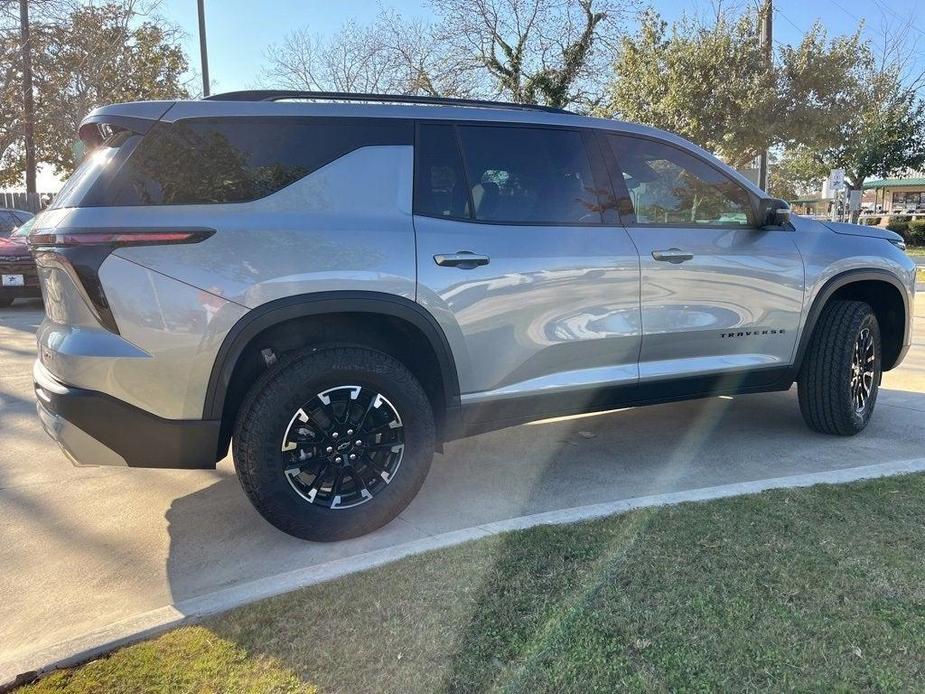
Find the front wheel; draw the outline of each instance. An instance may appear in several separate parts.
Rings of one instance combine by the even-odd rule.
[[[833,302],[825,306],[814,331],[798,379],[798,392],[801,412],[809,428],[822,433],[850,436],[858,433],[866,427],[875,407],[881,376],[881,339],[878,321],[870,306],[865,302],[844,300]]]
[[[245,493],[263,517],[279,529],[300,538],[317,541],[343,540],[370,532],[392,520],[407,506],[425,480],[434,452],[435,429],[432,408],[421,386],[405,366],[386,354],[359,347],[307,350],[287,358],[262,376],[252,388],[240,410],[233,435],[233,454],[237,472]]]

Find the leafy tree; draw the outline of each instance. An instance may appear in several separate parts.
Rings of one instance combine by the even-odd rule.
[[[805,172],[801,167],[794,163],[791,153],[785,150],[781,152],[771,152],[768,173],[768,190],[773,192],[774,196],[788,201],[798,199],[808,192],[818,187],[819,183],[818,176],[811,175],[807,177]]]
[[[844,169],[847,190],[861,190],[865,180],[871,177],[885,178],[900,175],[907,171],[920,169],[925,163],[925,103],[912,87],[902,84],[898,70],[891,68],[882,71],[872,67],[864,79],[856,86],[852,109],[834,126],[828,143],[818,147],[802,145],[795,148],[789,153],[792,168],[803,178],[820,180],[826,177],[831,169]]]
[[[733,166],[742,166],[765,149],[790,143],[812,144],[831,137],[832,126],[849,109],[859,75],[870,54],[857,33],[829,40],[820,24],[814,25],[797,46],[781,47],[770,67],[758,38],[756,13],[748,12],[737,16],[721,10],[710,24],[685,16],[671,26],[652,11],[642,14],[640,31],[619,41],[612,80],[599,112],[671,130],[718,154]]]
[[[124,101],[183,98],[190,95],[182,80],[188,61],[179,43],[178,29],[160,21],[144,20],[137,5],[127,0],[99,5],[75,5],[62,14],[36,18],[32,28],[36,117],[35,134],[38,160],[52,165],[56,173],[67,176],[76,166],[78,155],[73,146],[78,125],[88,112],[104,104]],[[21,129],[17,114],[8,133],[0,132],[0,146],[4,149],[0,165],[0,183],[17,182],[22,172]],[[0,38],[3,43],[1,74],[8,72],[14,75],[10,89],[14,92],[19,70],[18,57],[6,50],[8,37],[4,34]],[[1,107],[17,113],[21,99],[16,98]]]

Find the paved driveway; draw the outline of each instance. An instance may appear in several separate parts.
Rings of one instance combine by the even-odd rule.
[[[919,458],[925,450],[925,305],[919,302],[916,344],[902,368],[886,376],[874,420],[863,435],[848,440],[812,434],[802,424],[794,392],[711,399],[529,425],[455,442],[439,457],[420,495],[397,521],[367,537],[336,544],[311,544],[288,537],[265,523],[248,504],[237,483],[230,460],[222,461],[215,471],[138,470],[73,467],[43,433],[34,413],[30,371],[40,304],[21,302],[0,312],[0,663],[19,659],[26,654],[153,609],[260,578],[491,521],[533,513],[665,492]]]

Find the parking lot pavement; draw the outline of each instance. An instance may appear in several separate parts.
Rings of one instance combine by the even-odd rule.
[[[45,435],[35,415],[31,381],[35,329],[42,318],[40,303],[19,302],[0,312],[0,594],[0,662],[12,662],[27,654],[153,609],[261,578],[474,525],[529,514],[646,495],[923,457],[925,449],[925,306],[919,302],[916,343],[902,368],[886,375],[874,419],[862,435],[849,439],[812,434],[802,425],[795,392],[687,402],[528,425],[454,442],[437,458],[424,488],[400,519],[364,538],[333,544],[311,544],[286,536],[263,521],[244,498],[227,458],[213,472],[73,467]]]

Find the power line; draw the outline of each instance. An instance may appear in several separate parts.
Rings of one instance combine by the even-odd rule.
[[[859,23],[863,21],[862,19],[858,17],[848,10],[836,0],[831,0],[832,4],[833,4],[843,12],[853,19]]]
[[[919,28],[908,18],[904,18],[887,5],[882,4],[879,0],[874,0],[875,4],[883,11],[887,12],[900,21],[909,24],[907,26],[925,37],[925,31]]]
[[[779,8],[775,7],[774,10],[777,14],[793,27],[798,32],[802,35],[806,35],[804,34],[807,33],[794,23],[787,15],[782,12]]]

